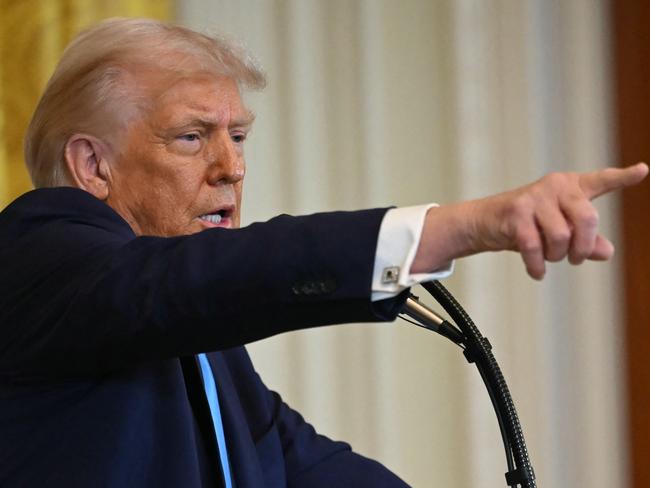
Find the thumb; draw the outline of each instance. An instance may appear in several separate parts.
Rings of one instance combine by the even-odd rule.
[[[588,259],[598,261],[606,261],[612,257],[615,251],[614,245],[607,239],[601,235],[597,235],[595,244],[592,252]]]

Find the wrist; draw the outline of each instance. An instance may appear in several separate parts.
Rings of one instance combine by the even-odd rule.
[[[477,251],[472,247],[476,245],[472,239],[474,223],[477,219],[473,218],[475,211],[473,202],[462,202],[443,206],[430,208],[427,212],[418,249],[410,270],[411,273],[427,273],[437,269],[456,258],[467,256]]]

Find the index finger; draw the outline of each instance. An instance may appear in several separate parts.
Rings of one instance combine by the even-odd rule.
[[[579,179],[580,185],[587,198],[591,199],[612,191],[637,184],[645,178],[649,170],[648,166],[644,163],[638,163],[634,165],[624,168],[609,168],[597,171],[581,174]]]

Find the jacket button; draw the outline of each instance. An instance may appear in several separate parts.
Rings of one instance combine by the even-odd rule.
[[[299,296],[303,295],[306,296],[312,296],[332,293],[336,290],[337,286],[336,280],[330,279],[319,281],[301,281],[294,284],[291,288],[292,294]]]
[[[311,282],[305,282],[302,287],[302,290],[303,294],[308,295],[314,295],[318,293],[318,289],[317,288],[316,283],[309,281]]]
[[[334,292],[336,289],[336,284],[335,280],[331,279],[329,279],[319,283],[320,285],[320,289],[321,293],[326,294]]]

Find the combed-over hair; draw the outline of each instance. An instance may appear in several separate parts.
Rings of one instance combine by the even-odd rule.
[[[124,129],[130,117],[139,113],[138,94],[133,82],[133,71],[147,66],[182,73],[203,70],[235,79],[242,88],[261,89],[265,84],[265,76],[256,63],[242,48],[221,38],[208,36],[178,25],[150,19],[132,18],[108,19],[80,33],[65,50],[39,101],[27,130],[24,147],[26,164],[35,188],[69,185],[64,158],[65,143],[74,133],[86,133],[104,139],[117,136],[105,132],[115,132],[117,128]]]

